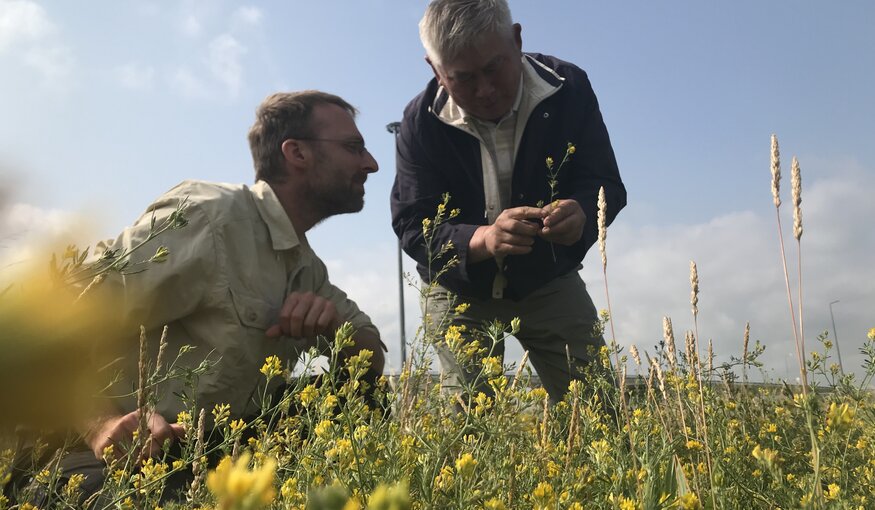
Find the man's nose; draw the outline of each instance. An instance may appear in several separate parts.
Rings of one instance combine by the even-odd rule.
[[[363,169],[368,173],[374,173],[378,171],[379,167],[377,162],[373,156],[367,149],[365,152],[365,156],[363,165]]]
[[[476,96],[479,98],[488,98],[492,96],[496,90],[494,85],[490,79],[486,77],[481,77],[477,79],[476,90]]]

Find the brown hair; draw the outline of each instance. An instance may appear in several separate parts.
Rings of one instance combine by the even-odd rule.
[[[282,143],[289,138],[309,138],[314,136],[311,118],[314,107],[320,104],[334,104],[346,110],[351,116],[355,117],[357,110],[339,96],[315,90],[275,93],[267,97],[256,110],[256,119],[249,131],[248,136],[255,172],[255,179],[270,182],[283,181],[283,166]]]

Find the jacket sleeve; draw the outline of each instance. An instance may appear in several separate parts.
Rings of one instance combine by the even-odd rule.
[[[463,215],[453,220],[447,220],[450,210],[457,207],[465,207],[451,197],[444,217],[446,221],[431,230],[428,237],[424,236],[423,219],[434,219],[444,194],[452,189],[448,175],[452,169],[441,168],[434,156],[436,148],[427,148],[425,144],[432,143],[439,134],[425,132],[418,118],[418,114],[407,109],[400,131],[396,138],[396,158],[397,172],[391,195],[392,226],[398,236],[404,251],[422,267],[429,268],[430,277],[434,276],[455,253],[460,262],[447,270],[441,279],[464,283],[470,283],[467,267],[468,244],[479,225],[458,222],[463,217],[470,217],[471,211],[463,211]],[[443,258],[435,259],[442,246],[451,242],[453,247]]]
[[[586,216],[586,220],[582,237],[572,248],[581,259],[596,241],[598,233],[597,218],[599,189],[604,186],[607,205],[607,224],[611,223],[618,213],[626,204],[626,191],[620,176],[617,163],[607,130],[600,111],[598,101],[585,72],[573,66],[574,87],[573,93],[578,95],[577,100],[581,106],[579,121],[582,125],[576,131],[582,133],[581,139],[573,141],[576,150],[573,156],[575,163],[572,168],[576,170],[570,174],[568,196],[578,201]],[[560,186],[563,179],[559,178]]]

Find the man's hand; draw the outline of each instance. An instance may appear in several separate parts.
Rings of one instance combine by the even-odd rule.
[[[281,336],[302,337],[313,341],[314,346],[317,335],[322,335],[333,340],[336,329],[340,326],[336,308],[332,302],[311,292],[302,293],[293,291],[286,299],[278,317],[278,324],[272,326],[266,330],[266,336],[270,338],[277,338]]]
[[[540,230],[539,234],[544,240],[566,246],[571,245],[578,241],[582,236],[586,218],[585,214],[577,201],[572,199],[557,200],[558,204],[554,207],[552,203],[547,205],[543,209],[547,215],[544,219],[544,226]]]
[[[545,209],[523,206],[504,210],[492,225],[479,227],[474,233],[469,244],[468,262],[474,263],[494,257],[502,257],[508,255],[526,254],[531,252],[535,237],[539,235],[541,229],[536,221],[546,219],[548,213]]]
[[[104,451],[108,446],[113,446],[115,457],[119,458],[125,454],[124,447],[129,447],[133,442],[133,437],[139,423],[139,411],[134,411],[124,415],[116,415],[95,420],[90,424],[89,429],[84,438],[97,459],[103,460]],[[159,454],[166,440],[174,441],[178,438],[184,437],[185,433],[184,427],[180,424],[167,422],[163,416],[157,413],[152,413],[148,420],[149,438],[143,445],[144,449],[141,453],[142,459]]]

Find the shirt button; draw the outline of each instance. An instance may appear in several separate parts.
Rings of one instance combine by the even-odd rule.
[[[518,198],[521,200],[524,199],[524,194],[522,193],[520,193]]]
[[[546,119],[549,118],[549,114],[548,112],[544,112],[543,117],[544,118]]]
[[[247,312],[247,319],[251,321],[255,321],[257,318],[257,313],[254,311],[251,310]]]
[[[488,208],[490,211],[494,210],[494,204],[488,204]]]

